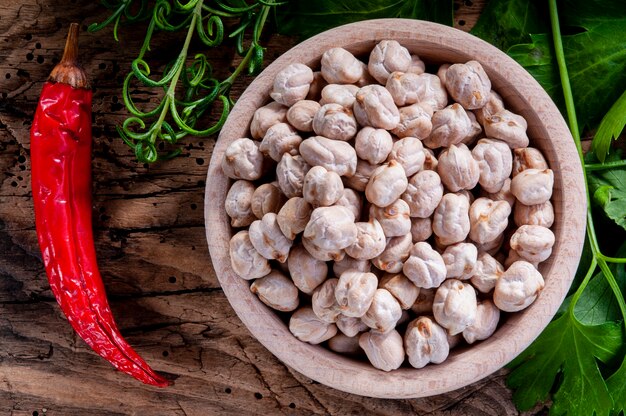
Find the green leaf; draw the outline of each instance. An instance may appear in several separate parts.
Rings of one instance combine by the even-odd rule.
[[[407,18],[427,20],[453,26],[453,0],[397,0],[393,1],[379,0],[290,0],[288,3],[276,9],[277,28],[279,33],[289,35],[296,35],[306,38],[331,28],[341,25],[368,19],[385,18]]]
[[[606,363],[618,352],[622,342],[622,330],[619,324],[611,322],[590,326],[582,324],[570,313],[566,313],[555,321],[551,322],[533,344],[509,365],[512,370],[507,380],[508,385],[514,389],[513,399],[520,410],[528,410],[538,402],[546,399],[555,383],[555,379],[560,375],[562,380],[554,395],[554,403],[550,411],[550,415],[594,415],[608,415],[613,406],[612,400],[607,387],[598,367],[596,359]]]
[[[582,126],[595,127],[603,116],[626,88],[626,10],[623,1],[584,0],[566,0],[562,8],[561,25],[565,34],[562,38],[564,51],[577,112],[578,123]],[[506,51],[532,74],[558,104],[562,101],[562,94],[556,61],[549,52],[552,48],[552,40],[548,30],[538,33],[531,33],[534,29],[523,23],[526,19],[525,15],[533,15],[535,7],[539,22],[548,15],[547,4],[526,1],[526,7],[520,7],[524,2],[516,0],[518,7],[509,7],[507,16],[498,24],[505,27],[496,30],[503,33],[516,30],[528,31],[526,33],[520,32],[518,38],[523,38],[531,34],[531,42],[512,46]],[[501,17],[496,13],[508,4],[510,0],[491,0],[490,5],[481,16],[476,25],[480,28],[483,24],[487,30],[489,25],[482,22],[496,21]],[[489,39],[482,29],[475,34]],[[510,36],[511,41],[516,36]]]
[[[603,209],[607,216],[624,229],[626,229],[626,168],[612,168],[614,169],[591,172],[588,176],[589,191],[593,198],[593,202]]]
[[[592,148],[600,161],[604,162],[607,155],[608,155],[612,139],[617,139],[624,128],[626,124],[626,90],[613,105],[607,114],[603,118],[593,139],[592,144]]]
[[[549,31],[549,22],[545,13],[540,13],[540,7],[536,6],[537,1],[525,0],[510,0],[508,1],[488,1],[476,25],[472,28],[471,33],[496,46],[502,50],[506,51],[512,46],[517,44],[530,42],[530,34],[544,33]]]
[[[613,410],[614,414],[618,414],[622,412],[626,413],[626,358],[625,358],[618,370],[606,380],[606,384],[614,402],[614,408]]]

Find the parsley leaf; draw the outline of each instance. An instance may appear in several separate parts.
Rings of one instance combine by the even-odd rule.
[[[626,230],[626,168],[622,167],[592,172],[588,176],[589,191],[593,198],[593,202],[602,208],[608,217],[612,219],[617,224]],[[619,160],[619,154],[612,157],[608,161]]]
[[[309,37],[328,29],[341,25],[368,19],[385,18],[408,18],[428,20],[452,26],[453,22],[453,2],[449,0],[397,0],[393,1],[379,0],[291,0],[276,10],[277,29],[279,33],[289,35],[298,35],[302,37]]]
[[[626,124],[626,90],[613,105],[606,115],[604,116],[592,141],[592,149],[600,161],[604,162],[607,154],[608,154],[612,139],[617,139]]]
[[[520,410],[528,410],[538,402],[546,399],[558,374],[562,372],[562,381],[555,392],[551,415],[594,415],[608,415],[614,405],[606,384],[598,367],[596,359],[606,363],[619,351],[622,341],[622,328],[620,324],[612,322],[590,326],[582,324],[571,313],[567,313],[550,323],[533,344],[510,364],[512,371],[507,380],[508,385],[515,390],[512,398]]]
[[[537,1],[525,0],[511,0],[507,1],[488,1],[471,33],[496,46],[502,50],[507,51],[511,46],[522,43],[526,43],[531,40],[529,34],[545,33],[549,31],[549,24],[546,13],[540,13],[541,8],[538,6]]]
[[[619,1],[587,0],[566,0],[563,8],[562,24],[571,34],[562,36],[562,40],[579,124],[594,127],[626,88],[626,7]],[[509,7],[507,16],[496,25],[498,32],[508,33],[515,30],[522,30],[517,37],[508,35],[509,40],[519,39],[532,34],[531,42],[510,47],[506,51],[532,74],[548,92],[556,102],[562,102],[562,93],[556,61],[551,54],[552,42],[547,29],[538,33],[533,31],[544,28],[524,23],[527,15],[532,15],[536,6],[540,22],[548,13],[547,4],[536,5],[530,1],[515,0],[518,7]],[[477,24],[480,30],[472,32],[489,40],[482,28],[487,22],[499,19],[498,12],[503,6],[494,6],[485,9]],[[508,0],[491,0],[491,3],[508,4]],[[503,46],[510,46],[509,42],[503,42]]]

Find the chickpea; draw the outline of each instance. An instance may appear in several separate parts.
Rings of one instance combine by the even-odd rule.
[[[283,275],[280,271],[274,270],[267,275],[254,281],[250,287],[251,292],[257,295],[262,302],[272,308],[284,312],[294,311],[298,306],[299,301],[297,288],[290,279]]]
[[[343,206],[351,210],[355,217],[355,221],[358,221],[360,219],[361,213],[363,207],[363,203],[361,195],[352,189],[348,188],[344,188],[342,195],[336,203],[335,201],[335,205],[339,206]]]
[[[277,102],[273,101],[268,104],[257,109],[254,114],[250,126],[250,132],[253,139],[262,139],[265,135],[267,131],[272,125],[284,122],[286,121],[286,116],[288,108]]]
[[[429,136],[424,139],[424,144],[432,149],[442,147],[446,147],[461,143],[467,137],[473,133],[473,129],[472,122],[464,108],[459,103],[454,103],[434,113],[432,117],[432,129]]]
[[[290,125],[286,123],[278,123],[268,128],[268,129],[259,147],[260,151],[274,160],[278,163],[282,158],[283,154],[288,153],[292,155],[298,154],[298,148],[302,140],[295,129]]]
[[[479,181],[480,173],[479,166],[467,146],[463,144],[459,144],[458,146],[452,145],[440,153],[439,157],[438,172],[442,182],[450,191],[455,192],[462,190],[470,190],[474,188]]]
[[[542,204],[532,205],[529,206],[521,204],[516,204],[514,210],[514,219],[515,223],[518,227],[524,225],[537,225],[549,228],[553,225],[555,217],[553,206],[549,200]]]
[[[371,127],[365,127],[357,133],[355,141],[355,147],[356,153],[359,158],[368,162],[373,165],[379,164],[385,161],[392,150],[393,144],[393,140],[389,132],[383,129],[375,129]]]
[[[499,94],[492,90],[486,103],[484,107],[474,110],[474,113],[478,122],[484,126],[486,118],[498,113],[504,109],[503,100]]]
[[[256,279],[264,276],[271,272],[271,268],[267,259],[260,255],[253,246],[250,240],[248,231],[242,230],[232,237],[229,244],[229,252],[231,261],[231,265],[236,274],[247,280]]]
[[[380,207],[385,207],[398,200],[405,191],[408,185],[408,181],[404,169],[398,162],[391,160],[390,162],[379,167],[373,172],[367,185],[365,190],[365,194],[368,201]]]
[[[305,306],[294,312],[289,321],[289,330],[295,337],[301,341],[310,343],[311,344],[319,344],[334,337],[337,333],[337,326],[323,321],[316,316],[311,307]]]
[[[321,106],[318,102],[310,100],[302,100],[297,102],[289,108],[286,115],[287,121],[298,130],[304,132],[313,132],[313,119],[321,107]]]
[[[277,215],[271,212],[264,215],[262,219],[254,221],[250,226],[249,231],[250,239],[254,247],[261,255],[267,259],[275,259],[282,263],[286,261],[293,242],[285,237],[281,231],[276,220]]]
[[[436,292],[433,307],[433,311],[434,317],[438,324],[447,329],[450,335],[455,335],[460,333],[475,322],[477,311],[477,305],[476,294],[472,286],[455,279],[448,279],[442,283]]]
[[[340,176],[335,172],[326,170],[323,166],[314,166],[309,170],[305,176],[303,186],[303,198],[314,207],[325,206],[330,206],[334,204],[340,199],[343,194],[344,188]]]
[[[403,199],[399,199],[390,205],[384,208],[379,207],[375,205],[371,205],[369,211],[370,219],[377,219],[384,233],[383,236],[388,238],[404,235],[410,232],[411,228],[410,210],[408,205]]]
[[[390,292],[385,289],[376,289],[371,305],[365,314],[361,319],[368,327],[383,333],[388,332],[394,329],[398,321],[402,315],[402,310],[399,303]]]
[[[506,110],[503,110],[493,115],[486,117],[484,123],[485,134],[489,137],[501,140],[506,143],[513,149],[527,147],[530,142],[526,133],[527,123],[523,117]]]
[[[426,218],[431,216],[441,201],[444,192],[440,177],[435,171],[429,170],[424,170],[417,173],[409,179],[406,191],[402,195],[402,199],[409,204],[410,212],[410,217]]]
[[[422,368],[431,362],[437,364],[443,362],[448,356],[450,348],[447,338],[446,331],[440,326],[428,317],[420,317],[408,324],[404,339],[404,346],[411,365],[416,368]]]
[[[409,67],[406,72],[408,73],[412,73],[420,75],[420,74],[424,73],[425,69],[426,69],[425,64],[419,57],[418,55],[411,55],[411,63]]]
[[[339,104],[331,103],[323,105],[314,117],[312,125],[316,134],[332,139],[344,141],[350,140],[357,134],[357,123],[354,117],[351,109],[344,107]]]
[[[275,101],[290,107],[298,101],[305,99],[309,91],[310,85],[313,80],[313,71],[306,65],[299,63],[293,63],[280,71],[276,76],[273,86],[273,91],[269,94]]]
[[[333,267],[333,272],[335,276],[340,276],[346,271],[350,270],[364,272],[371,272],[371,262],[367,260],[361,260],[355,259],[349,256],[346,256],[342,259],[334,262]]]
[[[463,337],[469,344],[489,338],[496,330],[500,315],[500,310],[494,305],[492,301],[488,299],[478,303],[475,322],[468,327],[462,333]]]
[[[442,256],[436,251],[426,242],[418,242],[413,245],[410,251],[410,255],[404,264],[402,271],[409,280],[419,288],[429,289],[438,287],[443,282],[446,277],[447,272],[446,265]]]
[[[316,259],[301,245],[297,245],[292,248],[287,262],[289,273],[296,287],[301,291],[309,295],[321,284],[326,280],[328,273],[328,267],[326,262]]]
[[[364,192],[372,174],[380,165],[374,165],[362,159],[358,159],[357,161],[355,173],[350,177],[343,177],[344,185],[356,191]]]
[[[251,207],[252,211],[257,218],[260,219],[268,212],[277,213],[284,204],[286,199],[278,187],[270,183],[266,183],[259,186],[254,192],[251,202]]]
[[[479,291],[483,293],[488,293],[495,288],[497,280],[501,277],[504,272],[504,268],[493,256],[486,252],[481,252],[478,256],[474,273],[470,280],[473,286]]]
[[[495,239],[504,232],[508,225],[508,218],[511,212],[511,208],[507,202],[503,201],[493,201],[487,198],[478,198],[471,206],[469,211],[470,223],[470,229],[469,238],[480,244],[484,244]]]
[[[259,143],[247,138],[242,138],[234,141],[228,146],[224,154],[221,165],[223,171],[225,175],[233,179],[256,180],[262,176],[264,168],[264,160],[263,155],[259,149]]]
[[[408,50],[396,41],[392,40],[383,40],[376,45],[370,54],[368,64],[369,73],[381,84],[385,84],[391,73],[397,71],[406,72],[412,64],[412,59]]]
[[[514,208],[516,199],[514,195],[511,192],[511,179],[507,178],[503,183],[502,188],[498,192],[494,193],[489,193],[484,191],[484,188],[480,193],[480,197],[485,197],[494,201],[506,201],[512,209]]]
[[[336,249],[330,250],[324,249],[320,247],[307,238],[303,237],[301,241],[306,250],[315,258],[322,261],[341,261],[345,255],[345,251],[342,249]]]
[[[516,312],[524,309],[534,302],[545,285],[544,280],[542,276],[531,263],[524,261],[515,261],[498,280],[495,287],[493,298],[495,305],[501,310],[507,312]]]
[[[386,333],[381,333],[377,331],[370,331],[362,334],[359,338],[359,345],[365,352],[370,362],[374,367],[384,371],[390,371],[399,368],[404,360],[405,353],[403,347],[403,341],[401,336],[396,330],[392,330]]]
[[[410,136],[420,139],[425,139],[431,134],[432,128],[432,122],[433,110],[427,103],[418,103],[409,106],[403,107],[399,109],[399,121],[395,127],[391,129],[392,133],[401,138]]]
[[[288,200],[280,209],[277,215],[277,222],[282,233],[290,240],[294,240],[299,233],[303,232],[311,216],[312,208],[302,197],[293,197]]]
[[[478,122],[473,112],[469,111],[467,115],[470,120],[471,124],[470,129],[470,133],[460,142],[466,145],[471,146],[475,141],[479,135],[483,132],[482,126]]]
[[[309,91],[306,97],[306,100],[315,101],[319,101],[321,97],[321,92],[326,85],[328,84],[322,75],[321,71],[313,71],[313,80],[310,85]]]
[[[446,278],[456,278],[460,280],[466,280],[471,278],[475,272],[477,261],[478,252],[476,246],[470,243],[457,243],[447,247],[442,255],[446,268]]]
[[[329,323],[336,323],[341,312],[335,296],[335,292],[338,284],[338,279],[333,278],[327,280],[315,289],[313,293],[311,302],[314,313],[323,321]]]
[[[443,109],[447,103],[447,93],[445,88],[437,76],[425,73],[421,74],[411,73],[393,72],[387,81],[386,86],[393,98],[395,103],[398,107],[402,107],[418,103],[427,105],[435,111]]]
[[[372,303],[378,282],[376,274],[349,270],[340,275],[335,291],[336,300],[343,315],[350,317],[362,317],[367,311]]]
[[[338,104],[346,108],[352,108],[356,98],[356,94],[359,89],[359,87],[355,85],[328,84],[321,92],[321,97],[320,104],[323,105],[334,103]]]
[[[544,170],[549,168],[548,164],[543,155],[538,149],[529,147],[515,149],[513,150],[514,158],[513,157],[512,172],[513,176],[515,176],[524,170],[529,169],[535,169]]]
[[[256,218],[251,208],[253,194],[255,190],[254,186],[251,182],[243,180],[238,180],[233,183],[227,194],[225,202],[225,211],[231,219],[231,225],[234,227],[244,227],[250,225]]]
[[[537,225],[523,225],[511,236],[510,243],[511,249],[515,250],[522,258],[530,262],[540,262],[545,261],[551,255],[553,246],[555,242],[555,237],[552,231],[548,228]]]
[[[379,282],[379,288],[385,289],[394,296],[399,303],[402,309],[405,310],[410,309],[417,299],[421,289],[414,285],[407,277],[400,273],[394,274],[386,273]]]
[[[410,233],[403,236],[393,237],[388,239],[386,247],[382,254],[372,260],[372,264],[379,269],[391,273],[399,273],[403,268],[404,261],[408,258],[412,243],[412,237]]]
[[[552,195],[554,180],[553,170],[549,169],[540,170],[536,169],[526,169],[512,178],[511,185],[511,193],[516,197],[518,201],[525,205],[536,205],[544,203],[550,199]]]
[[[356,223],[357,231],[357,236],[355,242],[351,245],[345,248],[346,254],[351,257],[356,259],[367,260],[377,257],[384,251],[386,244],[385,234],[381,225],[376,219],[372,218],[369,222],[360,222]]]
[[[409,177],[422,170],[425,157],[423,150],[423,146],[421,141],[415,137],[404,137],[394,143],[391,151],[389,155],[389,160],[396,160],[404,169],[406,176]]]
[[[414,304],[410,308],[413,313],[419,316],[425,314],[432,315],[432,308],[434,300],[436,289],[433,288],[429,289],[424,288],[420,288],[419,294]]]
[[[512,157],[511,152],[507,144],[501,141],[489,139],[480,139],[472,151],[473,158],[477,161],[480,173],[479,182],[482,188],[489,193],[495,193],[501,190],[505,182],[511,174],[512,166]]]
[[[469,207],[469,200],[465,196],[449,193],[444,195],[441,201],[434,212],[433,221],[433,232],[441,241],[444,245],[448,245],[463,241],[468,235],[470,230]]]
[[[400,113],[387,89],[379,85],[367,85],[358,90],[353,108],[356,119],[361,126],[368,126],[390,130],[394,129],[400,121]]]
[[[464,64],[455,64],[450,66],[445,73],[446,83],[446,87],[449,93],[455,101],[462,105],[464,109],[471,110],[478,109],[484,107],[487,103],[489,99],[491,87],[491,83],[481,64],[476,61],[469,61]]]
[[[356,241],[357,235],[357,227],[354,222],[354,217],[351,211],[347,208],[340,206],[333,206],[329,207],[320,207],[313,210],[310,220],[304,230],[303,237],[310,240],[312,243],[323,250],[334,251],[343,249],[351,245]]]
[[[276,174],[279,187],[286,197],[290,198],[302,196],[302,193],[304,178],[310,167],[302,156],[299,155],[293,156],[288,153],[284,153],[276,169]]]
[[[349,337],[355,337],[361,332],[367,331],[370,328],[362,322],[361,318],[357,317],[350,317],[343,315],[339,315],[336,325],[342,333]]]
[[[440,65],[437,71],[437,76],[440,80],[441,83],[445,85],[446,81],[446,75],[447,71],[451,65],[452,64],[444,64]]]
[[[361,62],[345,49],[341,48],[332,48],[322,54],[321,63],[321,73],[325,80],[330,84],[350,84],[355,83],[361,79],[364,74],[364,68]]]
[[[436,171],[438,166],[438,161],[433,151],[434,150],[432,150],[428,148],[424,148],[424,152],[425,158],[423,170],[429,170]]]
[[[339,332],[338,334],[328,340],[328,347],[333,351],[341,354],[352,355],[357,355],[361,350],[359,344],[359,339],[356,335],[351,337]]]
[[[432,221],[430,217],[425,218],[411,218],[411,231],[412,239],[413,243],[425,241],[432,235]]]
[[[355,149],[348,143],[331,139],[321,136],[313,136],[303,141],[299,148],[300,153],[306,162],[312,166],[321,166],[342,176],[352,176],[356,170],[357,158]]]

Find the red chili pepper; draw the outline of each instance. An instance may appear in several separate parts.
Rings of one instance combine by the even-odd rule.
[[[123,338],[114,321],[97,264],[92,232],[91,209],[91,113],[92,93],[89,89],[86,75],[77,63],[78,39],[78,24],[71,24],[62,61],[55,67],[43,88],[31,131],[32,190],[34,203],[37,234],[46,270],[52,291],[71,325],[93,350],[107,360],[118,369],[147,384],[164,387],[171,383],[154,372]]]

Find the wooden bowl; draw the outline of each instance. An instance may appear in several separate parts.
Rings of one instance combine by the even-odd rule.
[[[577,268],[585,234],[585,189],[578,155],[568,128],[557,108],[544,90],[523,68],[501,51],[476,37],[452,28],[428,22],[400,19],[381,19],[346,25],[320,34],[294,47],[269,65],[251,84],[237,102],[223,128],[213,152],[206,183],[205,207],[206,235],[214,267],[225,294],[238,315],[253,335],[281,361],[303,374],[321,383],[343,391],[366,396],[385,398],[413,398],[441,394],[467,385],[485,377],[508,363],[528,346],[551,320],[566,295]],[[276,73],[289,64],[299,62],[318,69],[322,52],[339,45],[357,56],[366,56],[376,43],[385,39],[394,39],[428,63],[454,63],[475,60],[480,62],[491,79],[493,89],[501,94],[508,109],[523,116],[527,121],[531,144],[542,151],[554,171],[555,179],[553,198],[556,219],[553,228],[556,238],[552,256],[539,267],[547,284],[537,300],[527,310],[507,316],[493,336],[470,347],[453,351],[444,363],[419,369],[404,367],[389,373],[374,369],[370,364],[339,355],[323,347],[301,342],[292,335],[281,318],[249,291],[249,282],[237,276],[230,267],[229,240],[233,233],[223,204],[231,181],[221,172],[220,163],[227,146],[235,139],[249,136],[248,126],[255,110],[267,102]]]

